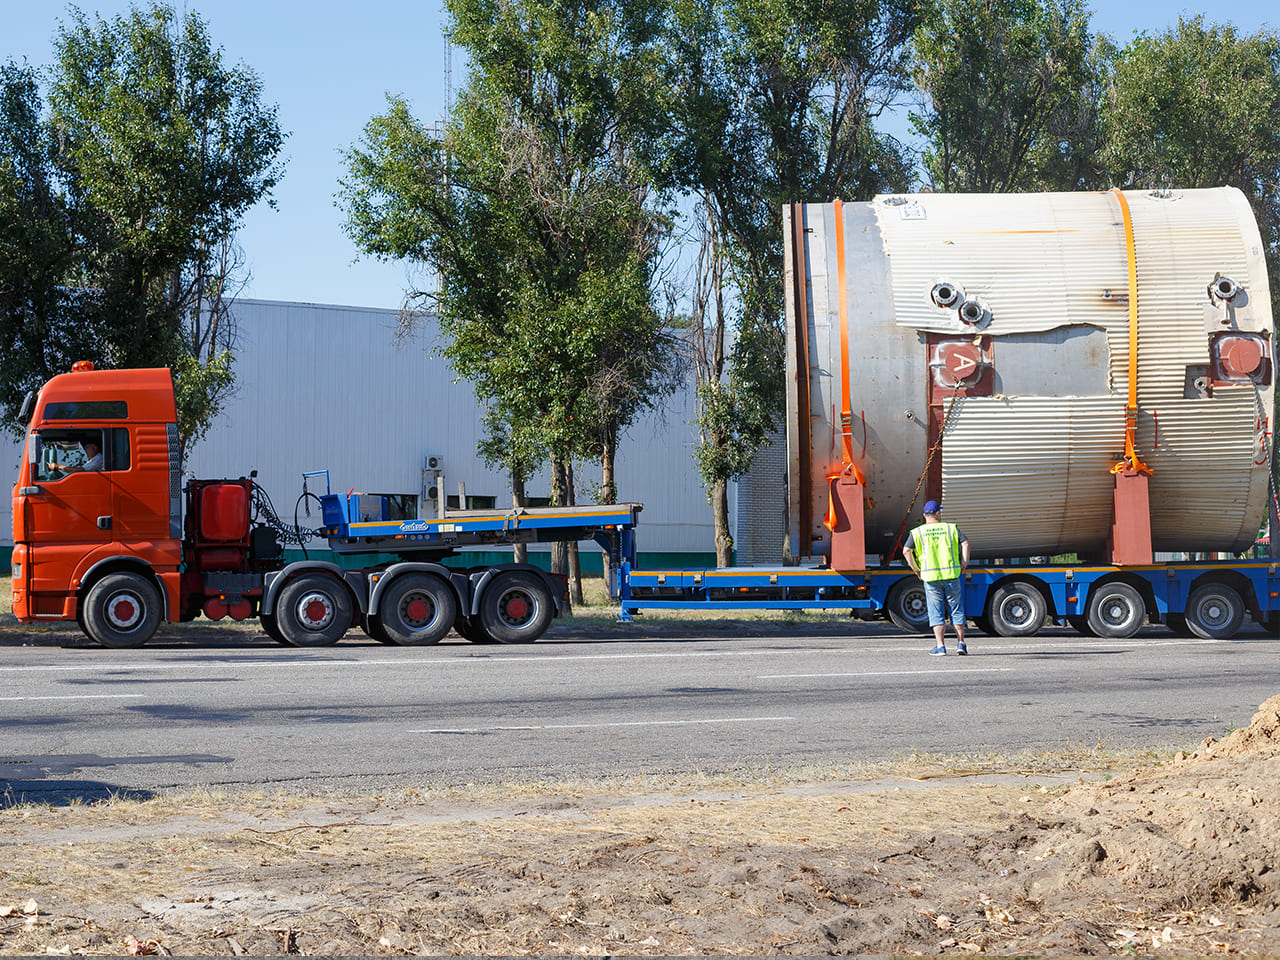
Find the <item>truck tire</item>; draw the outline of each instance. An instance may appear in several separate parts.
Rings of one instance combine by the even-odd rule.
[[[281,633],[275,616],[271,614],[260,614],[259,619],[259,623],[263,630],[269,638],[282,645],[291,645],[287,639]]]
[[[907,633],[919,634],[928,633],[930,629],[926,597],[923,585],[916,577],[904,577],[890,588],[885,601],[885,611],[889,618],[898,628]]]
[[[276,600],[275,614],[280,632],[291,645],[308,647],[332,645],[342,638],[352,623],[352,604],[346,587],[334,578],[319,574],[299,576],[285,585]]]
[[[1229,639],[1237,633],[1242,625],[1246,614],[1245,606],[1237,590],[1223,583],[1208,583],[1192,589],[1185,612],[1186,626],[1194,635],[1203,639]]]
[[[122,572],[107,575],[92,586],[84,602],[83,627],[87,636],[103,646],[115,648],[130,648],[142,646],[153,636],[159,624],[161,612],[159,591],[149,579],[137,573]]]
[[[378,617],[381,629],[394,643],[402,645],[428,645],[438,643],[452,628],[457,612],[457,603],[452,587],[439,577],[421,573],[406,573],[397,577],[383,592],[378,604]]]
[[[1006,637],[1027,637],[1037,635],[1044,625],[1047,615],[1047,606],[1043,596],[1033,584],[1022,582],[1004,584],[992,593],[987,617],[993,629],[998,635]]]
[[[538,639],[550,624],[553,614],[553,599],[545,584],[535,574],[515,571],[498,574],[487,586],[481,597],[479,608],[479,625],[485,634],[500,643],[530,643]]]
[[[367,616],[362,620],[361,627],[364,633],[372,639],[381,644],[392,645],[395,643],[387,633],[383,627],[380,620],[377,616]]]
[[[458,616],[454,624],[454,630],[464,639],[475,644],[493,644],[498,642],[484,631],[478,622],[478,618]]]
[[[1145,604],[1137,589],[1124,582],[1114,581],[1095,588],[1090,597],[1087,618],[1088,624],[1096,636],[1112,639],[1125,639],[1134,635],[1142,626],[1146,617]]]
[[[1083,636],[1096,636],[1096,634],[1090,626],[1087,615],[1078,615],[1067,615],[1065,618],[1068,624],[1079,634]]]

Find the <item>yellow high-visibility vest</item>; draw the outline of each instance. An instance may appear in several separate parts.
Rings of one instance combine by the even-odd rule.
[[[940,521],[935,523],[926,523],[914,529],[912,542],[922,581],[930,582],[958,578],[961,573],[961,541],[958,527],[954,524]]]

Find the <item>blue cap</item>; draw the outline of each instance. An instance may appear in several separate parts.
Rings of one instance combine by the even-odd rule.
[[[936,514],[940,512],[941,506],[937,500],[929,500],[924,504],[923,511],[924,514]]]

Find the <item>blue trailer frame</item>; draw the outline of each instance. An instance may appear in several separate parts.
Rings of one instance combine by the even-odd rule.
[[[1235,634],[1248,616],[1280,633],[1280,568],[1276,559],[1218,561],[1180,561],[1139,566],[1026,564],[971,566],[964,574],[965,613],[985,632],[1008,636],[1032,636],[1047,622],[1063,620],[1082,632],[1114,638],[1129,637],[1150,620],[1206,638],[1226,638]],[[845,609],[868,618],[887,617],[905,630],[922,632],[929,629],[923,587],[908,568],[890,566],[851,571],[796,566],[641,570],[636,567],[634,528],[623,530],[614,582],[622,621],[647,609],[772,610]]]
[[[886,617],[910,633],[929,629],[923,585],[904,565],[846,571],[814,566],[640,569],[636,562],[636,536],[641,505],[633,503],[555,508],[454,511],[439,519],[389,519],[384,507],[372,507],[377,519],[366,519],[368,493],[321,496],[325,533],[335,553],[389,552],[409,559],[452,552],[459,547],[593,539],[612,559],[611,595],[619,602],[619,620],[626,621],[648,609],[753,610],[843,609],[871,620]],[[1140,565],[1014,563],[973,565],[964,574],[965,613],[985,632],[1008,636],[1033,636],[1045,623],[1063,621],[1084,633],[1114,638],[1129,637],[1148,621],[1207,638],[1230,638],[1249,617],[1280,632],[1280,560],[1173,561]]]

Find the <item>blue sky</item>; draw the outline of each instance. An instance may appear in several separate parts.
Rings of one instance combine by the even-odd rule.
[[[444,112],[443,10],[439,0],[360,0],[296,2],[284,0],[207,0],[197,3],[174,0],[179,10],[197,10],[209,24],[211,37],[231,63],[242,62],[253,68],[264,82],[264,100],[278,104],[281,127],[288,132],[285,176],[275,193],[277,210],[262,205],[249,214],[239,238],[253,274],[242,297],[397,308],[410,281],[404,266],[361,258],[342,230],[342,214],[333,201],[343,169],[339,151],[356,142],[366,121],[384,108],[387,92],[405,95],[419,118],[430,123]],[[1243,0],[1219,8],[1153,0],[1096,3],[1092,26],[1124,43],[1136,32],[1164,30],[1182,15],[1204,12],[1214,22],[1230,22],[1247,32],[1280,25],[1280,15],[1264,0]],[[68,6],[44,1],[9,5],[0,28],[0,57],[42,67],[52,62],[52,43],[59,21],[67,19]],[[111,18],[129,9],[127,0],[83,0],[78,6],[88,14]],[[463,85],[461,58],[454,58],[454,89]]]

